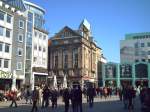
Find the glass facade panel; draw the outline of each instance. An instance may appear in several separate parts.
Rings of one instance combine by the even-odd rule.
[[[0,26],[0,36],[3,36],[4,28]]]
[[[8,29],[6,29],[6,37],[10,38],[11,31]]]
[[[131,78],[132,76],[132,66],[128,64],[124,64],[120,65],[120,77],[123,78]]]
[[[4,68],[8,68],[9,66],[9,60],[4,60]]]
[[[3,43],[0,43],[0,53],[3,49]]]
[[[11,20],[12,16],[8,14],[7,15],[7,22],[10,23],[11,23]]]
[[[9,44],[5,44],[5,52],[9,53],[10,47],[10,45]]]
[[[115,78],[116,76],[116,65],[110,64],[105,66],[105,70],[106,78]]]
[[[137,79],[138,78],[146,78],[148,75],[148,68],[146,64],[137,64],[136,66],[135,64],[135,69]]]
[[[4,20],[5,13],[1,11],[0,12],[0,20],[1,20],[5,21]]]

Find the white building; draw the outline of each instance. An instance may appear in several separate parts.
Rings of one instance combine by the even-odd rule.
[[[142,62],[150,62],[150,32],[145,32],[143,33],[138,33],[128,34],[125,36],[125,40],[121,40],[120,43],[120,62],[123,63],[127,63]]]

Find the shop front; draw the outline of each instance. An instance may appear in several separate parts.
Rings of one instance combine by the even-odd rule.
[[[11,88],[12,82],[12,73],[7,72],[0,70],[0,90],[7,90]]]

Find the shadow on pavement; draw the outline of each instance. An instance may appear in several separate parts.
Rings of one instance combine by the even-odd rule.
[[[106,100],[99,102],[94,102],[94,104],[93,108],[89,108],[88,103],[83,103],[83,112],[127,112],[129,111],[125,110],[124,111],[123,104],[122,102],[118,100],[114,101],[106,101],[108,100],[104,101]],[[1,107],[0,105],[1,109],[0,107],[0,112],[30,112],[32,107],[32,105],[22,105],[20,104],[17,108],[13,107],[11,107],[11,108],[7,106],[7,107],[5,106]],[[58,108],[54,109],[51,108],[51,104],[48,108],[41,109],[41,107],[38,107],[38,112],[64,112],[64,105],[59,105]],[[134,112],[140,112],[140,107],[139,102],[136,98]],[[71,105],[70,107],[70,111],[68,112],[72,112],[71,109]]]

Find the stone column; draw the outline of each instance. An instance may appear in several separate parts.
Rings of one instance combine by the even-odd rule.
[[[105,87],[105,74],[106,76],[105,71],[105,64],[102,64],[102,86]]]
[[[16,71],[14,69],[12,77],[12,85],[11,90],[16,90]]]
[[[148,62],[148,86],[150,89],[150,64]]]
[[[116,76],[117,88],[121,87],[120,86],[120,64],[117,64],[116,67]]]
[[[135,87],[135,81],[136,77],[135,72],[135,64],[136,63],[132,64],[132,86]]]

